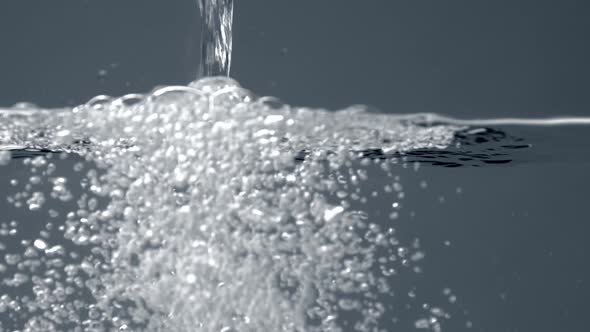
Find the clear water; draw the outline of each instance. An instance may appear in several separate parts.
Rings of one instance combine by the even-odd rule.
[[[3,278],[0,294],[0,321],[4,330],[49,331],[79,330],[186,331],[384,331],[477,329],[484,323],[476,317],[481,310],[467,305],[469,297],[477,295],[455,291],[463,285],[446,281],[448,270],[464,271],[467,284],[479,278],[469,275],[479,266],[477,261],[457,261],[469,247],[472,252],[486,236],[465,238],[454,227],[470,228],[482,216],[442,216],[439,206],[454,204],[454,197],[464,197],[462,204],[481,204],[482,215],[509,209],[511,195],[489,197],[489,204],[482,204],[486,192],[478,191],[482,167],[496,181],[512,171],[531,185],[544,178],[548,186],[556,186],[546,174],[537,178],[525,165],[572,159],[575,169],[587,166],[588,154],[568,140],[545,150],[534,148],[544,140],[534,138],[538,125],[585,124],[588,119],[521,120],[517,119],[457,120],[434,114],[390,115],[372,113],[359,106],[336,112],[287,106],[270,97],[256,97],[230,79],[209,77],[182,87],[166,87],[145,95],[129,95],[118,98],[100,96],[74,109],[42,110],[25,104],[0,113],[0,143],[1,187],[7,188],[0,228]],[[212,15],[207,22],[227,22],[209,30],[202,74],[228,74],[231,43],[231,8],[200,5],[204,14]],[[448,174],[441,171],[459,171],[464,182],[454,180],[451,194],[438,192]],[[516,228],[493,237],[523,236],[528,234]],[[484,242],[489,250],[503,241]],[[512,293],[499,289],[501,301]],[[530,133],[523,125],[535,125]],[[446,222],[434,224],[437,216]],[[471,239],[473,246],[460,245]]]

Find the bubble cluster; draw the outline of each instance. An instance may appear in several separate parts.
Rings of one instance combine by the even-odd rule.
[[[399,160],[367,157],[366,151],[378,149],[400,153],[423,148],[443,148],[450,144],[458,127],[415,125],[411,119],[367,112],[360,106],[336,112],[290,107],[268,97],[258,98],[228,78],[205,78],[184,87],[163,87],[146,96],[132,95],[115,98],[100,96],[74,109],[8,114],[0,124],[0,145],[32,149],[39,155],[19,160],[4,151],[0,152],[0,164],[21,163],[32,170],[28,181],[11,180],[15,193],[7,198],[15,208],[29,210],[39,222],[38,236],[4,250],[3,275],[12,275],[1,282],[0,315],[5,328],[27,331],[289,331],[382,331],[384,321],[394,317],[383,299],[392,296],[397,271],[404,268],[421,274],[419,263],[424,257],[418,240],[405,244],[397,239],[393,222],[403,208],[404,190],[392,165]],[[438,331],[446,313],[440,308],[429,308],[430,319],[416,322],[416,327]],[[376,216],[364,206],[378,194],[392,198],[384,215]],[[13,238],[18,226],[18,222],[2,224],[2,236]],[[69,177],[58,173],[62,163],[69,160]],[[368,185],[377,172],[380,182],[377,187]]]

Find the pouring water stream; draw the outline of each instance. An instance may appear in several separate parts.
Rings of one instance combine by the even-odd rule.
[[[342,326],[351,326],[360,331],[374,331],[387,317],[383,298],[387,298],[398,270],[408,268],[419,273],[423,254],[419,242],[400,243],[393,228],[362,209],[365,203],[379,194],[393,201],[384,213],[391,221],[396,220],[404,198],[403,185],[392,169],[395,158],[371,158],[362,153],[379,149],[393,154],[424,149],[444,149],[452,145],[456,135],[464,126],[493,125],[590,125],[590,118],[508,119],[461,120],[434,114],[387,115],[366,113],[360,107],[336,112],[274,105],[252,95],[230,79],[210,76],[228,76],[231,63],[233,0],[198,1],[204,23],[200,72],[203,77],[187,86],[161,88],[147,95],[130,95],[119,98],[99,96],[80,107],[48,110],[24,108],[0,109],[0,143],[8,150],[34,146],[49,151],[69,151],[84,157],[87,164],[75,164],[76,173],[90,166],[80,183],[85,192],[70,213],[64,213],[63,236],[88,255],[65,255],[66,250],[43,230],[36,240],[27,242],[27,253],[9,257],[7,271],[22,262],[34,267],[36,259],[56,271],[37,277],[38,270],[31,268],[31,278],[18,271],[8,284],[16,288],[33,283],[29,298],[1,297],[0,312],[24,310],[33,318],[15,315],[10,319],[17,329],[28,323],[32,331],[58,331],[72,324],[93,329],[194,331],[342,331]],[[68,187],[72,181],[55,175],[54,157],[42,155],[25,157],[23,163],[42,176],[32,176],[21,190],[9,198],[12,205],[39,212],[50,199],[62,205],[72,201]],[[443,308],[427,306],[425,317],[416,320],[416,328],[438,331],[448,316]],[[92,294],[87,303],[77,299],[87,311],[78,315],[79,307],[67,306],[76,291]],[[368,192],[369,175],[381,174],[388,185]],[[51,193],[45,195],[38,185],[44,181],[50,183]],[[0,153],[0,164],[10,163],[10,155]],[[52,219],[62,217],[49,212]]]

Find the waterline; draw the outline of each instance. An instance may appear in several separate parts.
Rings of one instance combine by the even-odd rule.
[[[494,118],[472,119],[464,119],[452,117],[434,113],[414,113],[412,114],[394,114],[388,115],[399,120],[403,120],[417,123],[457,125],[460,126],[559,126],[582,125],[590,125],[590,117],[577,117],[573,116],[559,117],[531,118]],[[0,108],[0,116],[14,116],[19,115],[24,116],[31,115],[35,113],[63,111],[65,108],[55,109],[42,109]],[[167,87],[166,89],[178,88],[192,89],[188,87]],[[154,92],[153,96],[159,95]]]
[[[477,119],[461,119],[430,113],[423,114],[427,122],[434,123],[440,123],[467,126],[546,126],[555,126],[578,125],[590,125],[590,117],[559,117],[537,118],[499,118]],[[417,116],[421,116],[418,114],[410,115],[410,117]]]

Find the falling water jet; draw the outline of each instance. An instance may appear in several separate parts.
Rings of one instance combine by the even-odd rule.
[[[197,0],[200,12],[203,22],[202,26],[201,45],[201,60],[199,66],[199,77],[212,76],[229,76],[231,64],[232,42],[233,4],[233,0]]]

